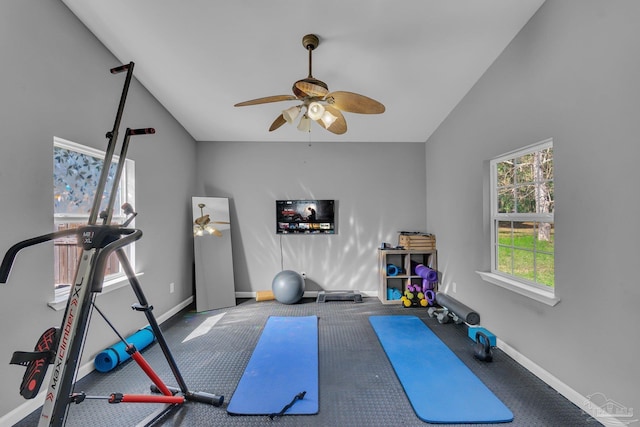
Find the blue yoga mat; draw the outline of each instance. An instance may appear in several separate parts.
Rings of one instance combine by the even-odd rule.
[[[513,420],[513,414],[447,346],[418,318],[414,316],[394,315],[396,316],[371,316],[369,320],[378,337],[380,342],[392,365],[418,418],[428,423],[492,423],[509,422]]]
[[[121,341],[120,341],[111,347],[105,349],[96,355],[94,362],[96,370],[103,373],[111,370],[131,357],[126,351],[126,345]],[[154,334],[150,326],[141,329],[132,335],[126,338],[127,343],[135,346],[139,351],[145,348],[155,340]]]
[[[269,317],[263,331],[227,408],[227,413],[241,415],[267,415],[279,412],[301,392],[306,392],[303,399],[295,402],[284,414],[317,414],[319,409],[318,366],[318,320],[316,316],[304,317]]]

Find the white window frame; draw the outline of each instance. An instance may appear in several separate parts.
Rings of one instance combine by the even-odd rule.
[[[485,281],[554,307],[560,301],[555,292],[555,286],[547,287],[497,270],[496,266],[497,258],[496,225],[498,221],[530,221],[554,223],[554,212],[541,214],[533,213],[497,213],[497,164],[503,161],[519,157],[553,147],[553,139],[548,139],[498,156],[490,161],[490,220],[491,242],[491,267],[490,272],[477,271],[477,272]]]
[[[126,202],[135,207],[135,162],[131,159],[125,159],[125,163],[119,185],[120,192],[124,195],[122,202]],[[80,153],[97,158],[104,159],[105,155],[104,151],[100,150],[58,137],[53,137],[53,146]],[[102,293],[106,293],[126,285],[129,282],[125,273],[121,268],[118,273],[112,274],[105,277],[103,285]],[[64,308],[69,295],[69,288],[64,288],[55,291],[53,300],[47,303],[50,307],[56,310],[60,310]],[[84,215],[66,214],[58,214],[54,213],[54,224],[75,222],[87,224],[89,218],[89,214]],[[135,242],[125,248],[129,260],[135,271]],[[114,222],[120,222],[126,219],[124,215],[119,214],[119,208],[116,207],[117,212],[114,212],[113,218]],[[114,155],[112,161],[116,162],[119,161],[119,156]],[[133,228],[135,220],[129,225]]]

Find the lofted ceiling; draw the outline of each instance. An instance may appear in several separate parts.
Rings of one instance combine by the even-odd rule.
[[[197,141],[308,141],[425,142],[544,2],[539,0],[326,0],[319,2],[299,0],[62,0],[70,9],[122,63],[135,62],[135,76]],[[292,100],[244,107],[233,107],[238,102],[274,95],[291,95],[293,83],[308,75],[308,55],[301,38],[310,33],[318,35],[321,43],[313,52],[313,76],[327,83],[330,91],[349,91],[368,96],[384,104],[387,111],[378,115],[345,113],[348,130],[344,135],[335,135],[313,123],[310,133],[298,131],[295,126],[285,124],[276,131],[268,132],[270,125],[282,110],[298,104]]]

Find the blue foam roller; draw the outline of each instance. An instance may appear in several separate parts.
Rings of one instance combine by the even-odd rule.
[[[397,276],[400,272],[400,268],[393,264],[387,264],[387,275],[390,276]]]
[[[126,345],[121,341],[110,347],[105,349],[96,355],[94,362],[96,370],[100,372],[108,372],[131,357],[126,351]],[[125,339],[128,344],[135,346],[137,350],[142,350],[155,340],[154,334],[150,326],[148,326],[139,330],[135,333]]]

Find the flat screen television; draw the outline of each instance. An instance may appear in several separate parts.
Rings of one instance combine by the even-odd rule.
[[[335,209],[335,200],[276,200],[276,234],[336,234]]]

